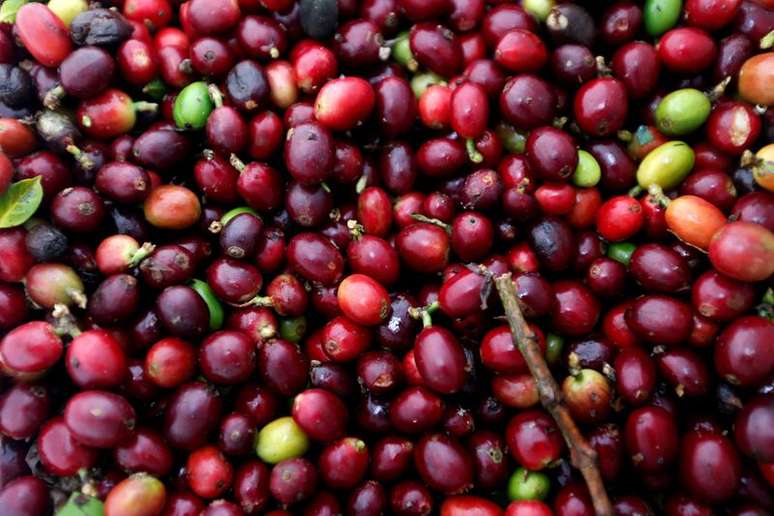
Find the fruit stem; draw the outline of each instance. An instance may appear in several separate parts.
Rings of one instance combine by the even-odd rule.
[[[364,227],[356,220],[352,219],[352,220],[347,221],[346,225],[350,231],[351,237],[352,235],[353,240],[357,241],[361,238],[365,231]]]
[[[62,85],[57,85],[46,93],[43,100],[43,105],[47,108],[52,110],[56,110],[59,106],[62,99],[67,95]]]
[[[75,144],[70,144],[65,147],[66,151],[73,156],[73,157],[79,164],[83,169],[90,170],[94,168],[95,166],[94,162],[79,148]]]
[[[137,101],[133,104],[136,111],[140,112],[151,113],[156,113],[158,110],[158,104],[156,103],[144,101]]]
[[[415,319],[421,319],[422,323],[425,328],[432,326],[432,315],[440,306],[438,301],[434,301],[434,302],[424,307],[411,307],[408,312],[410,316]]]
[[[55,304],[51,313],[51,315],[54,320],[54,327],[55,333],[60,336],[68,335],[72,338],[77,337],[81,332],[77,325],[77,321],[65,304]]]
[[[475,140],[471,138],[466,139],[466,149],[470,160],[475,163],[481,163],[484,159],[482,154],[477,150],[475,144]]]
[[[725,92],[732,79],[731,76],[728,76],[706,93],[706,95],[712,104],[725,94]]]
[[[431,218],[421,214],[415,213],[410,216],[415,220],[421,222],[435,225],[443,229],[448,232],[452,231],[450,225],[436,218]]]
[[[641,195],[644,190],[641,186],[637,185],[633,187],[628,191],[628,195],[631,197],[636,198],[640,195]]]
[[[136,267],[138,265],[154,251],[155,245],[149,242],[145,242],[132,256],[129,263],[130,268]]]
[[[653,184],[648,187],[648,194],[659,203],[662,207],[666,208],[669,204],[670,200],[663,192],[662,188],[658,184]]]
[[[355,189],[356,193],[359,194],[363,192],[367,186],[368,180],[368,176],[364,174],[358,180],[356,184]]]
[[[67,292],[68,296],[72,299],[79,308],[84,309],[86,308],[88,299],[87,298],[83,291],[79,290],[68,290]]]
[[[612,516],[613,512],[611,503],[605,489],[597,463],[599,456],[584,438],[562,401],[561,392],[545,361],[536,336],[527,323],[519,306],[516,289],[510,273],[495,278],[495,284],[511,329],[512,337],[523,356],[536,383],[542,404],[555,420],[571,452],[571,459],[573,466],[580,470],[586,482],[594,507],[597,516]]]
[[[192,75],[194,71],[192,65],[192,63],[190,59],[183,59],[178,66],[179,71],[187,75]]]
[[[607,77],[612,76],[612,70],[607,64],[604,57],[600,55],[595,57],[597,73],[599,77]]]
[[[272,298],[269,296],[262,296],[258,295],[244,303],[238,304],[230,304],[235,307],[240,308],[251,306],[256,306],[272,308],[274,306]]]
[[[159,79],[154,79],[146,84],[142,89],[142,93],[152,98],[157,100],[161,100],[166,92],[165,84]]]
[[[216,108],[219,108],[223,106],[223,96],[216,84],[208,84],[208,92],[211,99]]]
[[[234,168],[241,173],[242,172],[243,172],[246,167],[246,165],[239,158],[236,154],[232,153],[229,158],[229,162],[233,168]]]
[[[383,61],[387,61],[390,57],[392,52],[392,50],[390,46],[380,46],[378,54],[379,58]]]
[[[223,228],[223,224],[219,221],[216,220],[211,223],[207,228],[209,232],[213,234],[217,234],[221,232]]]
[[[774,30],[772,30],[763,37],[760,41],[760,49],[765,50],[772,48],[774,45]]]

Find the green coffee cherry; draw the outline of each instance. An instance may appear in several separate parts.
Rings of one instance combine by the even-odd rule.
[[[57,510],[56,516],[104,516],[104,506],[103,502],[96,498],[84,494],[78,491],[72,493],[68,501]]]
[[[554,6],[556,2],[553,0],[523,0],[522,3],[523,8],[540,22],[544,22],[547,18],[551,10]]]
[[[593,187],[600,181],[601,175],[601,169],[595,158],[588,152],[584,150],[578,150],[578,164],[572,178],[574,184],[579,187]]]
[[[231,220],[238,215],[245,213],[248,213],[260,218],[260,217],[256,211],[249,207],[238,207],[230,210],[221,216],[220,223],[223,227]]]
[[[636,249],[636,245],[628,242],[619,242],[610,244],[606,254],[610,258],[628,266],[631,260],[632,255]]]
[[[508,496],[511,501],[518,500],[542,500],[546,498],[550,489],[550,481],[547,475],[541,472],[530,471],[520,466],[510,477],[508,485]]]
[[[653,36],[659,36],[675,26],[679,19],[682,9],[682,0],[646,0],[643,9],[644,24],[647,33]]]
[[[526,133],[519,132],[517,129],[505,123],[500,123],[495,127],[495,132],[502,142],[504,149],[511,153],[518,154],[524,153],[527,136]]]
[[[432,72],[427,72],[414,75],[410,83],[412,90],[418,99],[429,86],[439,84],[445,84],[444,78],[439,75]]]
[[[668,190],[679,185],[692,169],[694,164],[695,158],[694,152],[689,145],[681,141],[670,141],[654,149],[642,160],[637,171],[637,180],[640,187],[647,189],[655,184],[664,190]]]
[[[545,352],[546,359],[549,364],[554,364],[558,362],[561,357],[564,345],[564,339],[556,334],[548,333],[546,336],[546,354]]]
[[[173,118],[178,128],[184,129],[199,130],[205,127],[209,115],[214,108],[214,104],[210,97],[207,84],[201,80],[190,84],[181,90],[175,100],[173,111]]]
[[[224,312],[221,304],[210,286],[204,281],[197,279],[193,279],[191,282],[191,287],[200,295],[207,305],[210,317],[209,318],[209,324],[210,330],[217,330],[222,327],[224,318]]]
[[[307,326],[307,322],[305,316],[298,316],[300,317],[284,318],[279,321],[279,331],[282,339],[295,343],[300,342],[306,332]]]
[[[275,464],[281,461],[302,456],[307,450],[309,446],[308,438],[301,428],[296,424],[292,417],[287,416],[276,419],[264,426],[258,433],[255,446],[257,456],[266,463]]]
[[[711,112],[711,103],[705,94],[697,89],[685,88],[673,92],[664,97],[655,111],[655,118],[658,129],[667,136],[678,136],[691,133],[703,125]]]
[[[65,26],[69,28],[74,18],[79,14],[89,8],[87,0],[50,0],[47,5],[50,10],[63,22]]]
[[[391,54],[397,63],[413,71],[417,70],[418,65],[410,48],[409,33],[408,31],[404,31],[397,36],[395,42],[392,47],[392,52]]]

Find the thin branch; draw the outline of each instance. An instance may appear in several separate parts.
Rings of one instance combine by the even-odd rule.
[[[561,391],[546,363],[534,332],[530,329],[520,310],[516,289],[509,273],[495,279],[495,285],[503,305],[506,317],[509,323],[514,342],[521,352],[536,382],[542,404],[555,420],[570,450],[572,464],[582,473],[590,493],[596,514],[600,516],[612,516],[613,512],[610,500],[606,492],[598,466],[597,453],[588,443],[579,430],[566,407],[562,402]]]

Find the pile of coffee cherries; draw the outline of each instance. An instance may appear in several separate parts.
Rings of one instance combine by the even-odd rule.
[[[765,515],[774,512],[774,56],[773,0],[516,1],[465,0],[5,0],[0,12],[0,514],[17,516],[350,515],[537,516],[594,515],[593,501],[555,421],[541,405],[538,384],[513,339],[493,279],[511,273],[521,309],[538,340],[568,410],[599,458],[599,468],[616,515]]]

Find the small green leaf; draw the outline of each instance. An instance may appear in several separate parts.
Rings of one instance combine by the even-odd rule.
[[[103,503],[99,500],[78,492],[72,494],[68,501],[57,511],[56,516],[103,516],[104,512]]]
[[[23,5],[27,3],[27,0],[5,0],[0,7],[0,23],[8,23],[10,24],[15,22],[16,15],[18,11]]]
[[[40,175],[36,177],[22,180],[12,184],[6,192],[0,198],[0,228],[7,228],[21,225],[27,221],[36,211],[41,203],[43,196],[43,192]]]

